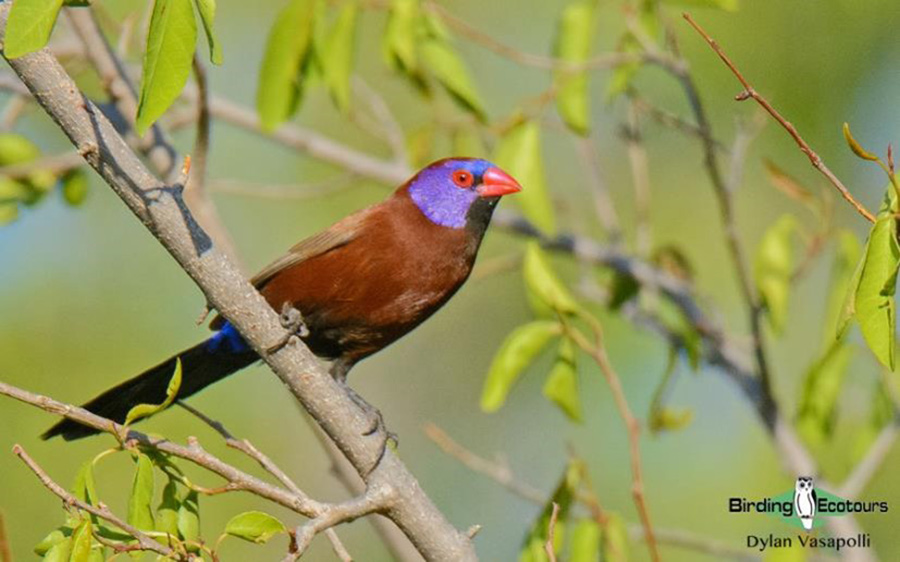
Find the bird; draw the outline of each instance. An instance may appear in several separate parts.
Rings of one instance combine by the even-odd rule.
[[[520,191],[523,187],[501,168],[484,159],[453,157],[428,164],[383,201],[349,215],[328,228],[303,240],[249,280],[276,311],[299,312],[301,322],[291,327],[316,356],[331,363],[331,375],[346,387],[347,372],[358,362],[387,347],[439,310],[459,289],[471,273],[476,256],[494,210],[501,197]],[[181,360],[182,380],[176,399],[184,399],[261,359],[229,322],[219,315],[209,324],[214,333],[202,342],[180,352],[85,403],[82,408],[122,424],[131,408],[139,404],[163,404],[177,361]],[[100,431],[66,418],[43,433],[42,439],[60,436],[68,441],[92,435]],[[296,323],[296,316],[289,322],[282,313],[283,323]]]

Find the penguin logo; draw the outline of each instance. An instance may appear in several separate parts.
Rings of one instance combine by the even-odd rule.
[[[817,496],[813,484],[813,478],[800,476],[796,482],[794,496],[794,505],[797,515],[800,519],[803,527],[806,531],[810,531],[813,526],[813,522],[816,511]]]

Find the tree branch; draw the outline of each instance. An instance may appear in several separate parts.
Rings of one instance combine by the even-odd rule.
[[[237,329],[247,342],[275,372],[365,479],[370,493],[375,489],[395,497],[384,513],[397,523],[427,560],[474,560],[476,555],[468,537],[453,528],[437,509],[396,455],[383,447],[386,436],[381,432],[366,436],[369,424],[367,417],[299,339],[269,355],[267,349],[287,336],[276,314],[227,257],[213,246],[205,232],[198,226],[181,198],[181,185],[165,185],[154,177],[131,151],[104,115],[84,96],[47,49],[7,61],[13,70],[27,86],[37,101],[59,126],[85,158],[162,244],[203,291],[207,300]],[[5,30],[10,5],[4,3],[0,8],[0,26]]]

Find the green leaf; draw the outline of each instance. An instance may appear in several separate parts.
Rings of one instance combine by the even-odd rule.
[[[264,543],[277,534],[286,533],[287,529],[281,521],[274,517],[265,513],[257,511],[250,511],[238,515],[232,518],[227,524],[225,529],[225,533],[249,541],[259,544]]]
[[[90,519],[85,518],[74,531],[71,540],[71,549],[69,562],[88,562],[91,555],[91,550],[93,539],[92,533],[93,531]]]
[[[143,62],[140,97],[138,106],[135,126],[138,133],[142,136],[149,128],[172,104],[180,95],[191,72],[192,61],[196,46],[197,32],[195,17],[191,0],[155,0],[147,38],[147,44]]]
[[[358,6],[356,2],[348,2],[341,10],[324,43],[324,52],[320,54],[325,80],[335,104],[341,111],[346,113],[350,104],[350,78],[353,66],[356,38],[357,18]]]
[[[96,490],[93,469],[95,460],[91,459],[82,464],[77,475],[71,491],[75,497],[91,505],[96,505],[100,502]]]
[[[314,4],[311,0],[290,0],[289,4],[280,12],[269,34],[266,50],[262,64],[257,95],[257,108],[262,126],[266,130],[271,131],[292,115],[298,106],[301,90],[300,78],[303,65],[312,45]]]
[[[43,48],[47,43],[64,0],[14,0],[8,18],[5,40],[3,47],[5,56],[9,58],[16,58]]]
[[[139,404],[132,407],[127,414],[124,426],[130,425],[138,420],[155,414],[169,407],[175,400],[179,392],[182,380],[182,367],[180,358],[177,358],[175,368],[167,387],[165,400],[160,404],[156,405],[148,404]]]
[[[72,206],[78,206],[82,204],[86,198],[88,190],[88,179],[87,175],[83,169],[78,168],[72,170],[63,176],[62,181],[62,193],[65,201]]]
[[[488,413],[496,411],[504,404],[510,390],[521,374],[534,360],[551,339],[561,333],[561,326],[555,321],[539,320],[520,326],[508,335],[497,352],[490,367],[481,396],[481,409]]]
[[[545,253],[536,241],[529,241],[526,246],[526,251],[523,263],[523,274],[527,289],[541,301],[559,313],[572,314],[578,311],[579,307],[569,291],[554,272]]]
[[[38,146],[26,137],[17,133],[10,133],[0,133],[0,166],[5,166],[29,162],[33,161],[40,157],[41,152]]]
[[[5,225],[14,221],[18,218],[18,205],[13,202],[9,203],[0,203],[0,226]]]
[[[494,160],[499,166],[518,179],[525,189],[514,198],[521,207],[525,217],[546,234],[553,235],[556,229],[554,213],[547,186],[542,155],[539,125],[532,121],[525,121],[510,130],[501,138],[494,155]]]
[[[388,63],[398,70],[408,73],[414,73],[418,68],[416,47],[417,41],[417,31],[420,15],[419,0],[392,0],[383,41],[383,50]]]
[[[871,407],[867,424],[857,433],[853,457],[857,461],[865,457],[871,446],[876,440],[886,425],[895,419],[895,408],[892,400],[885,387],[884,381],[878,379],[875,384],[870,401]]]
[[[796,219],[790,215],[783,215],[766,231],[757,250],[754,265],[755,281],[763,302],[767,309],[770,323],[775,332],[779,333],[783,330],[787,312],[794,258],[791,238],[796,226]]]
[[[11,203],[15,203],[21,201],[27,201],[33,192],[25,185],[21,182],[5,176],[0,176],[0,204]]]
[[[44,562],[68,562],[70,558],[70,553],[72,546],[72,538],[67,538],[52,546],[46,553],[43,558]]]
[[[141,530],[151,531],[155,528],[154,517],[151,506],[151,502],[154,494],[154,483],[153,464],[149,457],[142,453],[136,453],[136,468],[133,480],[131,492],[128,502],[127,523]]]
[[[576,358],[576,350],[574,345],[567,337],[561,340],[553,367],[543,386],[543,394],[554,403],[573,421],[582,422],[582,409],[578,389]]]
[[[592,0],[582,0],[567,6],[562,13],[558,26],[554,54],[558,58],[568,63],[575,64],[583,63],[590,55],[596,28],[596,2]],[[589,134],[590,116],[588,74],[584,71],[573,72],[562,69],[554,72],[554,83],[558,90],[556,98],[557,109],[566,124],[578,134],[585,135]]]
[[[36,554],[40,556],[44,556],[54,546],[66,540],[71,534],[72,529],[66,528],[60,528],[54,530],[42,539],[33,549]]]
[[[475,87],[468,69],[463,61],[448,42],[436,39],[429,39],[422,46],[422,56],[429,70],[459,105],[471,113],[481,122],[485,122],[487,118],[482,100]]]
[[[197,542],[200,537],[199,495],[196,491],[190,490],[181,503],[178,510],[178,518],[177,525],[180,536],[186,541]]]
[[[838,342],[834,342],[831,348],[809,368],[805,376],[804,388],[801,396],[796,423],[799,431],[809,444],[816,446],[823,444],[833,433],[837,401],[841,394],[842,385],[852,354],[852,348],[845,346]]]
[[[216,0],[195,0],[208,43],[210,52],[210,59],[213,64],[221,65],[223,61],[223,54],[221,45],[216,36],[214,28],[214,24],[216,11]]]
[[[628,559],[628,531],[623,519],[618,513],[613,513],[609,515],[602,538],[603,545],[602,546],[604,562],[626,562]]]
[[[711,8],[718,9],[729,12],[735,12],[739,10],[740,5],[738,0],[661,0],[667,4],[681,6],[693,6],[701,8]]]
[[[155,525],[155,530],[159,532],[164,533],[176,538],[179,536],[178,525],[178,512],[181,506],[177,493],[177,485],[175,480],[170,478],[163,490],[161,501],[156,510]]]
[[[595,562],[599,559],[600,553],[601,531],[599,526],[594,520],[588,519],[581,519],[575,525],[571,537],[569,562]]]
[[[562,536],[561,527],[567,521],[570,509],[578,489],[584,476],[585,468],[583,462],[576,460],[571,460],[567,466],[564,473],[552,495],[532,525],[523,542],[518,562],[545,562],[547,558],[544,548],[549,535],[549,524],[552,514],[554,502],[558,505],[557,523],[554,539],[554,548],[558,552],[562,544]]]
[[[865,252],[854,304],[855,314],[866,343],[881,363],[891,369],[894,368],[895,313],[895,288],[898,266],[900,266],[900,248],[898,248],[896,222],[890,211],[881,211],[870,233]]]
[[[828,350],[835,339],[830,328],[840,321],[845,312],[844,305],[848,294],[854,295],[861,271],[861,259],[862,248],[855,234],[847,230],[843,230],[838,233],[836,251],[831,270],[830,285],[826,309],[826,317],[825,328],[823,335],[823,348]],[[855,284],[851,293],[851,284],[855,278]],[[849,316],[844,321],[849,321]],[[849,301],[854,302],[855,298]]]
[[[652,411],[650,419],[648,423],[651,432],[656,433],[664,431],[677,431],[686,428],[693,420],[693,411],[689,409],[677,409],[666,406],[664,406]]]

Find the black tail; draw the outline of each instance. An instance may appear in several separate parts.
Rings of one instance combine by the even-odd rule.
[[[209,351],[207,342],[203,342],[172,357],[145,372],[110,389],[83,405],[84,409],[122,424],[132,407],[139,404],[160,404],[165,400],[167,387],[173,375],[177,357],[182,361],[182,381],[177,398],[183,399],[245,367],[257,360],[258,356],[252,351],[235,352],[223,350]],[[93,435],[100,432],[70,419],[64,419],[42,435],[43,440],[60,435],[68,441]]]

